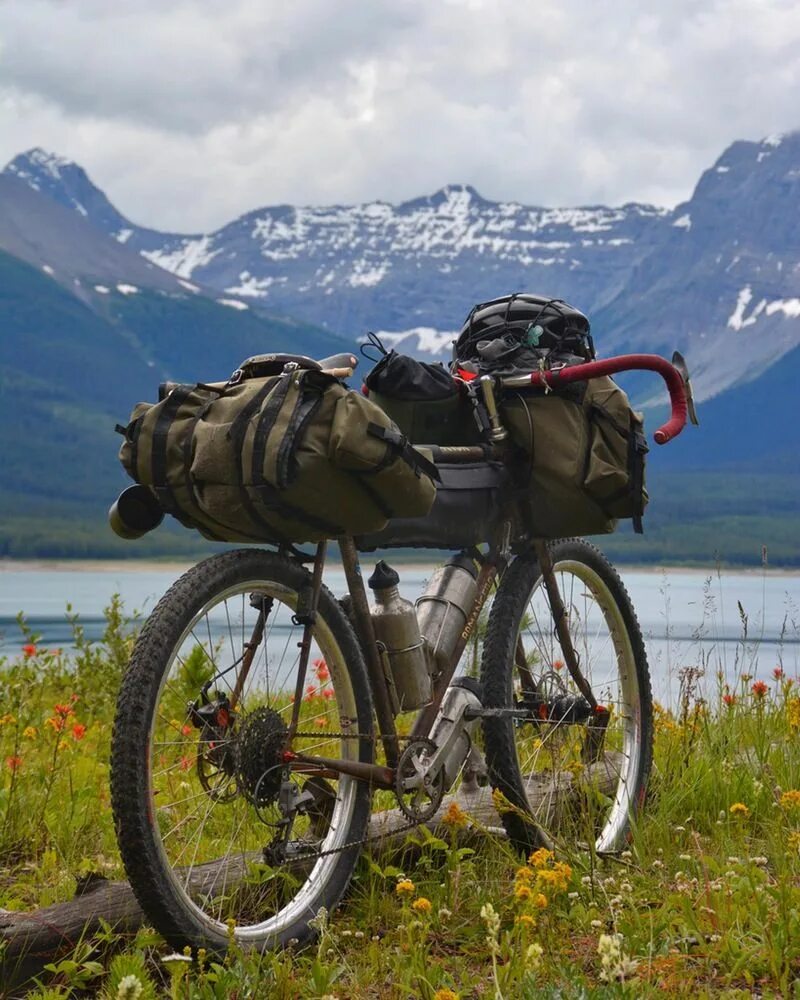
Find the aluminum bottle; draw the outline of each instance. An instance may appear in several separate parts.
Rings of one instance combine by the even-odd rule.
[[[451,657],[473,607],[477,591],[477,571],[473,560],[462,554],[453,557],[444,565],[437,568],[432,575],[425,593],[415,603],[420,632],[424,637],[429,656],[431,673],[435,677],[448,667]]]
[[[376,602],[370,610],[376,638],[380,646],[395,711],[404,712],[419,708],[429,703],[432,695],[432,686],[425,645],[421,636],[414,605],[400,596],[398,591],[399,575],[384,561],[380,561],[368,581]]]

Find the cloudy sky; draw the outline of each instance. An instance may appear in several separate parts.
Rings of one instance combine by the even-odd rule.
[[[253,0],[135,0],[0,0],[0,160],[36,144],[80,161],[121,210],[141,224],[195,231],[220,225],[246,209],[273,203],[317,204],[377,199],[396,201],[429,193],[449,182],[470,182],[486,197],[554,206],[644,200],[671,205],[688,196],[701,171],[733,140],[800,128],[800,4],[795,0],[613,0]]]

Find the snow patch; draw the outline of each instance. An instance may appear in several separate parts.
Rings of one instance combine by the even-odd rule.
[[[772,315],[777,312],[781,312],[788,318],[800,318],[800,298],[790,298],[792,299],[775,300],[767,304],[766,309],[766,315]]]
[[[47,274],[51,276],[54,274],[54,270],[50,265],[46,264],[42,266],[42,270]]]
[[[191,278],[193,270],[208,264],[221,250],[211,250],[212,237],[204,236],[199,238],[184,240],[178,248],[172,251],[143,251],[142,255],[156,265],[173,273],[178,277]]]
[[[248,310],[250,306],[238,300],[225,298],[216,300],[220,304],[238,310]]]
[[[185,280],[179,278],[178,283],[187,290],[196,293],[200,292],[199,286],[193,284]]]
[[[349,276],[348,281],[351,287],[371,287],[380,283],[389,271],[390,267],[389,263],[383,263],[376,267],[369,267],[362,261],[355,263],[354,272]]]
[[[93,286],[95,291],[101,294],[110,294],[110,289],[106,286],[102,285],[98,285]]]
[[[132,285],[124,283],[118,283],[116,286],[117,291],[124,295],[129,295],[138,293],[139,290],[137,286]]]
[[[133,232],[133,230],[129,228],[123,228],[116,234],[115,238],[119,243],[124,244],[128,241]]]
[[[397,349],[399,345],[404,344],[414,338],[416,342],[416,350],[425,353],[438,356],[450,348],[457,335],[456,331],[440,331],[432,327],[420,326],[402,332],[380,331],[376,334],[382,342],[390,348]],[[413,344],[407,344],[407,348],[411,348]]]
[[[768,146],[774,148],[778,148],[783,142],[785,137],[785,133],[775,133],[768,136],[762,141],[762,145]]]
[[[249,271],[244,271],[239,274],[240,284],[237,286],[232,286],[225,289],[226,292],[237,295],[249,297],[263,298],[268,296],[268,290],[275,281],[273,277],[269,276],[259,279],[251,275]]]
[[[691,217],[689,213],[686,213],[679,218],[673,223],[673,227],[683,228],[687,230],[687,231],[691,229]]]
[[[720,174],[724,174],[730,171],[730,167],[726,166],[719,166],[716,168],[716,172]]]

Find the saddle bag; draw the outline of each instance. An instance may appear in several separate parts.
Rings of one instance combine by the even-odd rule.
[[[648,497],[645,487],[645,457],[648,450],[641,415],[631,409],[626,393],[609,378],[598,378],[553,391],[538,389],[508,393],[501,402],[501,416],[518,451],[513,465],[518,484],[528,487],[522,502],[529,531],[533,536],[549,538],[613,532],[619,518],[632,518],[635,531],[642,532],[641,523]]]
[[[390,518],[423,516],[430,508],[435,498],[435,467],[416,451],[380,407],[326,373],[315,370],[285,370],[279,374],[260,375],[258,366],[242,366],[235,381],[214,385],[175,385],[158,404],[138,403],[123,433],[125,438],[118,457],[133,480],[152,489],[162,508],[186,525],[217,541],[313,542],[327,537],[381,530]]]

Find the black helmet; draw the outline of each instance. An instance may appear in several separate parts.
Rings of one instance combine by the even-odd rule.
[[[475,362],[480,369],[516,368],[536,368],[542,360],[562,360],[568,363],[595,359],[595,355],[589,322],[585,315],[562,300],[528,293],[516,293],[478,304],[470,312],[454,345],[453,363]]]

